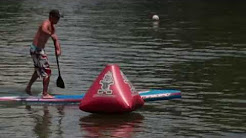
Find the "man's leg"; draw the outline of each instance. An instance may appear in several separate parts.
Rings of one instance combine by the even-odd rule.
[[[50,80],[50,76],[47,76],[43,78],[43,98],[53,98],[53,96],[49,95],[48,92],[48,88]]]
[[[36,71],[35,70],[25,90],[27,94],[32,95],[31,90],[32,85],[37,79],[39,77]]]

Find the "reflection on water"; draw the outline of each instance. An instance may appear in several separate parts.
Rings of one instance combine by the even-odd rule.
[[[104,136],[113,137],[120,137],[124,138],[129,137],[134,137],[134,135],[136,132],[140,132],[142,121],[144,118],[141,114],[137,113],[129,113],[131,114],[116,115],[112,115],[92,114],[88,116],[82,117],[80,120],[80,125],[82,129],[82,131],[86,131],[87,133],[86,137],[106,137]]]
[[[113,136],[115,132],[128,131],[130,136],[137,137],[161,137],[165,136],[176,137],[190,136],[197,137],[243,137],[246,131],[245,118],[245,107],[246,55],[246,41],[245,37],[246,19],[244,14],[245,2],[224,1],[188,0],[184,1],[176,0],[169,1],[145,0],[138,1],[130,0],[119,1],[111,0],[72,0],[61,0],[57,1],[43,0],[13,0],[9,1],[0,1],[0,96],[7,95],[23,95],[25,87],[33,71],[33,65],[29,53],[29,46],[38,27],[42,20],[46,19],[48,11],[53,8],[59,9],[63,12],[64,16],[57,25],[57,33],[61,43],[63,52],[60,58],[61,73],[66,84],[66,89],[60,89],[55,86],[55,81],[57,77],[57,70],[52,42],[48,42],[46,50],[49,56],[52,70],[52,75],[49,92],[59,94],[80,94],[86,91],[107,63],[117,63],[135,87],[139,90],[157,88],[173,88],[182,90],[182,100],[165,101],[145,103],[145,107],[136,112],[145,117],[138,120],[142,123],[135,123],[133,115],[122,116],[122,122],[116,116],[112,117],[117,123],[112,122],[106,116],[102,119],[92,116],[80,111],[77,107],[68,108],[60,113],[55,106],[34,106],[28,111],[23,105],[7,104],[0,104],[1,136],[12,137],[80,137],[94,135]],[[42,90],[42,82],[40,80],[33,85],[34,95],[38,95]],[[151,20],[152,14],[157,14],[161,19],[158,24]],[[132,129],[128,129],[131,125],[136,126]],[[129,116],[130,120],[124,120]],[[82,118],[88,118],[89,122]]]
[[[27,105],[26,108],[27,109],[29,113],[27,114],[30,114],[30,118],[33,118],[35,126],[34,125],[33,131],[36,135],[37,136],[41,138],[49,138],[52,134],[53,132],[51,128],[49,128],[53,125],[52,122],[52,113],[51,115],[49,109],[47,105],[42,106],[43,109],[39,110],[43,112],[41,115],[36,113],[35,108],[34,111],[30,105]],[[58,137],[62,137],[63,132],[62,127],[62,122],[64,115],[64,106],[56,106],[58,115],[59,113],[58,119],[56,124],[57,128],[56,133],[60,136]]]
[[[51,133],[51,131],[49,127],[50,125],[51,127],[51,120],[50,122],[51,116],[50,114],[47,106],[44,106],[43,109],[43,115],[41,116],[35,115],[37,116],[33,116],[35,124],[36,124],[33,130],[38,137],[48,138],[50,133]],[[30,108],[31,107],[26,107],[29,108],[28,110],[30,110]]]
[[[80,124],[82,129],[88,132],[87,136],[90,137],[103,137],[107,136],[112,137],[134,137],[134,133],[141,131],[140,128],[142,121],[144,118],[141,114],[137,113],[130,113],[132,114],[116,115],[98,115],[92,114],[88,116],[84,117],[80,119],[81,124]]]

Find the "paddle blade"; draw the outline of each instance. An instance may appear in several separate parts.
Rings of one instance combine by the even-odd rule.
[[[57,87],[64,88],[65,88],[65,85],[63,80],[60,75],[57,79],[56,83]]]

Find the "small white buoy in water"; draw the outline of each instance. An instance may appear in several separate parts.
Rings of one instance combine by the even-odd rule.
[[[152,18],[153,20],[158,21],[159,20],[159,16],[157,15],[153,15]]]

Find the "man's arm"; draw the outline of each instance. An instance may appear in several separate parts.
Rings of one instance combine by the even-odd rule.
[[[53,40],[55,48],[56,55],[60,56],[61,54],[61,48],[59,43],[58,38],[56,34],[52,34],[51,37]]]
[[[61,54],[61,50],[57,35],[55,34],[55,30],[54,26],[52,26],[50,27],[54,29],[49,29],[50,23],[48,21],[44,21],[42,25],[42,31],[47,34],[51,37],[54,43],[56,55],[60,56]],[[54,31],[49,31],[52,30]]]
[[[50,25],[48,21],[44,21],[42,25],[42,31],[48,35],[51,36],[52,34],[51,30],[49,28]]]

